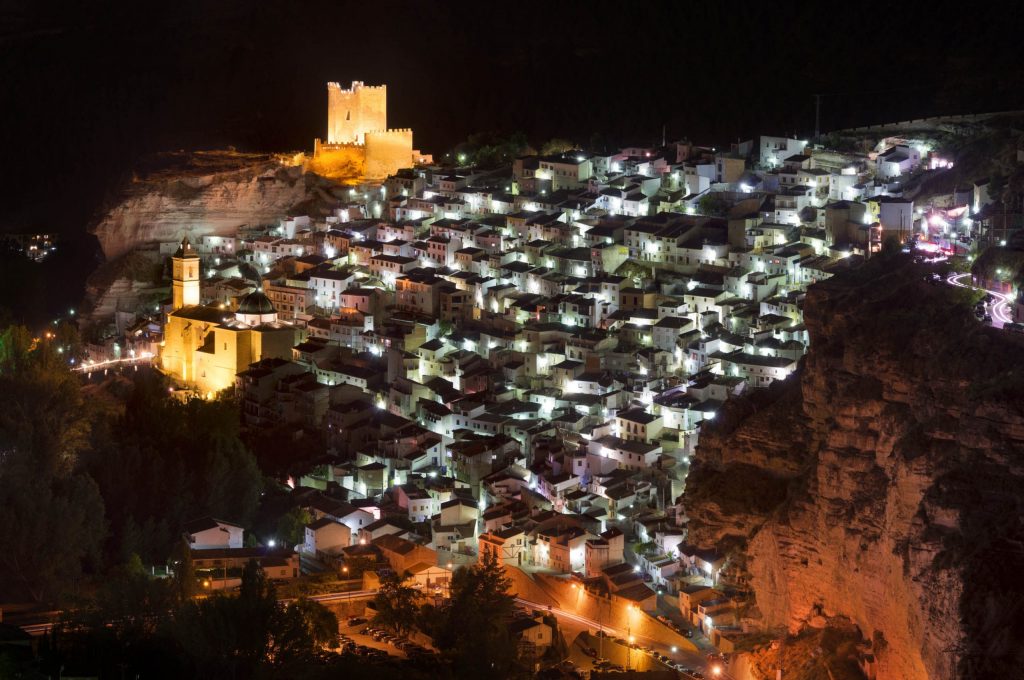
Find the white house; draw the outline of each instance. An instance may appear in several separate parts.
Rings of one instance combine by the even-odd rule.
[[[339,554],[342,549],[351,545],[351,531],[349,527],[328,517],[324,517],[305,526],[305,538],[303,549],[305,553],[319,556],[324,555],[333,556]]]
[[[201,550],[235,548],[242,548],[244,539],[244,529],[237,525],[210,517],[204,517],[188,523],[184,529],[189,538],[189,543],[192,550]]]
[[[883,179],[891,179],[899,177],[910,172],[919,165],[921,161],[920,152],[914,147],[901,144],[891,147],[877,156],[877,175]]]

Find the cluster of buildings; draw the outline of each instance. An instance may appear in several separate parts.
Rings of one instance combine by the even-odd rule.
[[[809,344],[801,312],[807,286],[878,252],[886,238],[956,242],[970,236],[972,210],[953,215],[967,194],[950,196],[941,223],[903,195],[908,181],[935,166],[936,156],[913,140],[891,139],[870,153],[837,152],[788,137],[766,137],[719,150],[683,142],[600,153],[583,151],[518,157],[511,165],[490,170],[419,163],[357,188],[328,217],[294,216],[231,236],[201,235],[162,245],[171,263],[172,298],[124,339],[132,351],[153,351],[162,370],[189,392],[206,396],[233,389],[247,429],[286,432],[323,445],[288,484],[313,518],[296,552],[339,570],[365,559],[408,572],[425,588],[444,588],[453,565],[487,553],[524,570],[574,574],[644,608],[658,589],[679,594],[687,617],[710,633],[720,616],[738,610],[723,556],[687,542],[686,518],[677,504],[703,423],[714,419],[725,401],[792,375]],[[358,144],[359,135],[334,118],[331,135]],[[375,121],[373,106],[358,115]]]

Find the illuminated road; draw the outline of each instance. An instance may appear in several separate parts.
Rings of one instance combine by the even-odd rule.
[[[522,599],[517,597],[515,601],[520,604],[535,610],[548,611],[556,617],[560,622],[565,621],[584,626],[589,631],[594,632],[603,630],[613,637],[628,639],[630,635],[635,639],[636,643],[650,648],[657,652],[665,654],[674,661],[704,672],[708,677],[712,676],[711,670],[705,657],[699,654],[680,651],[673,652],[670,646],[656,639],[590,619],[564,609]],[[727,678],[727,674],[723,672],[718,677]]]
[[[1002,328],[1004,325],[1013,321],[1010,311],[1010,297],[998,291],[990,290],[985,291],[994,297],[996,302],[988,306],[992,317],[992,325],[997,328]],[[964,279],[970,280],[970,273],[952,274],[947,277],[947,283],[953,286],[974,289],[978,288],[968,283],[963,283]]]
[[[76,367],[72,370],[90,373],[95,370],[106,369],[122,365],[128,365],[151,361],[155,356],[149,352],[145,352],[137,356],[127,357],[120,359],[112,359],[99,362],[85,362]]]

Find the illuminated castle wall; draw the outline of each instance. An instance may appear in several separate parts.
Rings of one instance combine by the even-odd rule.
[[[365,137],[366,159],[365,173],[367,177],[383,178],[393,174],[399,169],[411,167],[413,163],[413,133],[411,129],[397,129],[367,132]]]
[[[413,150],[411,129],[387,129],[386,104],[386,85],[367,86],[360,81],[354,81],[349,89],[342,89],[339,83],[328,82],[328,128],[327,141],[315,140],[314,153],[311,169],[320,175],[342,179],[382,179],[414,164],[418,154]]]
[[[365,135],[369,132],[387,130],[386,115],[386,85],[374,86],[366,86],[360,81],[354,81],[350,89],[343,90],[338,82],[328,82],[328,144],[344,144],[348,143],[365,144]]]

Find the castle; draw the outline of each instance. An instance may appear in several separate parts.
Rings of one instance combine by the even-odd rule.
[[[261,292],[254,292],[244,297],[233,314],[220,307],[200,305],[200,259],[186,237],[172,257],[172,310],[168,313],[160,355],[160,368],[167,374],[208,397],[234,384],[236,374],[247,369],[249,365],[265,358],[290,359],[296,335],[293,327],[280,322],[271,301]]]
[[[388,129],[386,118],[386,85],[368,86],[360,81],[354,81],[349,89],[342,89],[339,83],[328,82],[328,121],[326,142],[317,138],[314,144],[313,171],[324,176],[343,179],[383,179],[403,168],[410,167],[420,160],[420,153],[413,150],[412,129]]]

